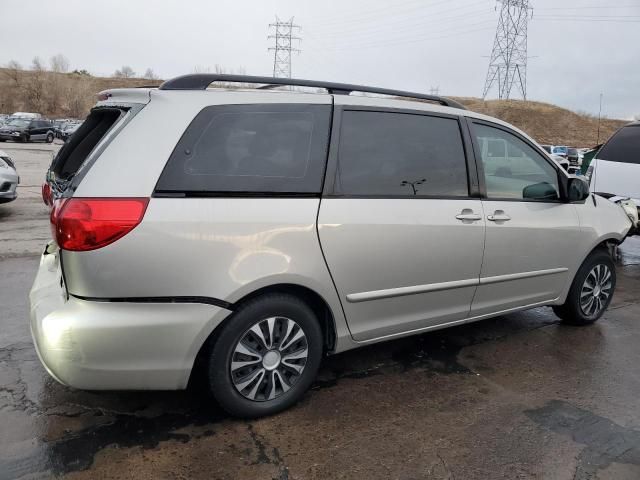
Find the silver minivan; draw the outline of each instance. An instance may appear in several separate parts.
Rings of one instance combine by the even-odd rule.
[[[615,290],[616,272],[608,249],[624,240],[632,224],[621,207],[590,192],[584,180],[570,176],[524,133],[497,119],[470,112],[452,100],[427,95],[335,83],[254,77],[195,74],[169,80],[160,87],[103,91],[90,115],[53,161],[42,194],[50,205],[53,241],[46,246],[31,294],[31,330],[40,359],[51,375],[64,384],[83,389],[184,389],[195,372],[203,371],[216,402],[233,415],[251,417],[275,413],[298,401],[313,381],[323,356],[382,341],[550,304],[564,322],[580,325],[592,323],[604,313]],[[264,84],[256,89],[207,88],[216,81]],[[321,94],[292,90],[289,85],[327,90]],[[355,90],[386,97],[349,95]]]

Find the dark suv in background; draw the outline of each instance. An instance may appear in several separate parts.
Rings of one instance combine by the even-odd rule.
[[[40,119],[14,118],[0,128],[0,143],[9,140],[25,142],[34,141],[45,141],[48,143],[52,143],[55,137],[53,124],[50,120]]]

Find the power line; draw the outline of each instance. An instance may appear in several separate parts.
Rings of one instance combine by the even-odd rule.
[[[338,47],[329,47],[325,49],[333,51],[384,47],[417,43],[423,43],[427,41],[454,37],[485,30],[493,30],[494,27],[488,25],[494,25],[493,19],[470,24],[461,24],[457,26],[435,31],[429,31],[427,35],[411,35],[408,37],[399,37],[391,40],[381,39],[377,41],[360,43],[350,42],[344,42]],[[485,26],[482,28],[468,29],[474,26]],[[304,32],[309,33],[308,28]],[[349,45],[345,48],[345,44]],[[436,35],[443,33],[443,35]]]
[[[435,7],[441,5],[450,5],[452,0],[441,0],[437,2],[426,5],[424,0],[420,0],[415,6],[411,6],[405,5],[405,9],[395,4],[376,8],[372,8],[366,7],[358,11],[350,12],[339,10],[340,17],[317,21],[319,17],[314,17],[314,24],[319,26],[323,25],[332,26],[346,24],[360,23],[374,20],[382,19],[382,20],[391,18],[395,16],[399,16]]]
[[[537,9],[543,11],[552,10],[581,10],[604,9],[608,9],[606,10],[615,9],[638,8],[640,5],[636,4],[637,5],[610,5],[602,6],[604,5],[594,6],[589,6],[567,7],[543,7]]]
[[[422,7],[417,11],[413,12],[407,12],[401,15],[382,15],[367,19],[360,16],[352,20],[344,21],[340,24],[329,25],[320,23],[313,21],[315,29],[328,32],[378,29],[382,27],[387,27],[397,25],[404,27],[412,23],[420,23],[424,24],[424,20],[437,20],[441,15],[473,9],[478,10],[481,4],[485,6],[481,11],[493,11],[487,8],[485,0],[475,2],[450,8],[438,9],[433,11],[428,8]]]
[[[599,22],[612,23],[640,23],[640,19],[636,20],[614,19],[586,19],[574,18],[550,17],[536,17],[537,20],[542,21],[551,21],[572,22],[601,23]]]
[[[274,40],[274,46],[267,49],[274,52],[273,77],[287,78],[291,78],[292,69],[291,64],[291,52],[300,52],[300,50],[292,47],[292,42],[302,40],[297,36],[293,36],[294,29],[300,29],[300,25],[294,25],[292,16],[287,22],[281,21],[276,15],[276,22],[269,24],[269,29],[275,32],[267,37]]]
[[[527,45],[527,30],[530,11],[529,0],[499,0],[502,5],[486,78],[482,97],[484,99],[496,83],[498,87],[498,99],[509,99],[514,84],[516,84],[522,96],[526,101]]]

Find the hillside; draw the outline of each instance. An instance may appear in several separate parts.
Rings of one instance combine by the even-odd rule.
[[[12,113],[16,111],[38,112],[49,118],[83,118],[96,101],[96,94],[104,89],[123,87],[135,87],[145,85],[159,85],[160,80],[152,80],[137,78],[112,78],[96,77],[85,74],[71,73],[56,73],[48,71],[19,70],[0,68],[0,113]]]
[[[470,110],[495,117],[512,124],[529,134],[541,144],[564,145],[583,147],[595,146],[597,139],[598,121],[597,117],[585,114],[581,114],[550,104],[532,101],[512,100],[484,100],[476,98],[455,98]],[[602,119],[600,127],[600,142],[606,141],[618,128],[628,122],[622,120]]]
[[[15,111],[30,111],[39,112],[50,118],[75,117],[84,117],[96,100],[96,93],[105,89],[121,87],[134,87],[144,85],[158,85],[161,81],[136,78],[106,78],[74,73],[55,73],[47,71],[29,71],[0,68],[0,113],[11,113]],[[541,143],[586,147],[596,145],[598,119],[590,115],[580,114],[549,104],[531,101],[512,100],[504,101],[462,97],[456,99],[471,110],[496,117],[513,124],[529,134]],[[627,122],[620,120],[603,119],[601,123],[600,141],[604,141],[617,129]]]

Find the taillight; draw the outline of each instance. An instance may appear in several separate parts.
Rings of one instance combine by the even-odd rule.
[[[61,200],[55,200],[51,215],[51,220],[54,231],[54,238],[61,249],[73,251],[86,251],[98,249],[110,244],[121,238],[135,228],[142,220],[148,204],[149,198],[72,198]]]
[[[50,185],[46,182],[44,183],[43,183],[41,192],[42,194],[42,198],[45,205],[51,207],[52,205],[53,200],[52,195],[52,191]]]

